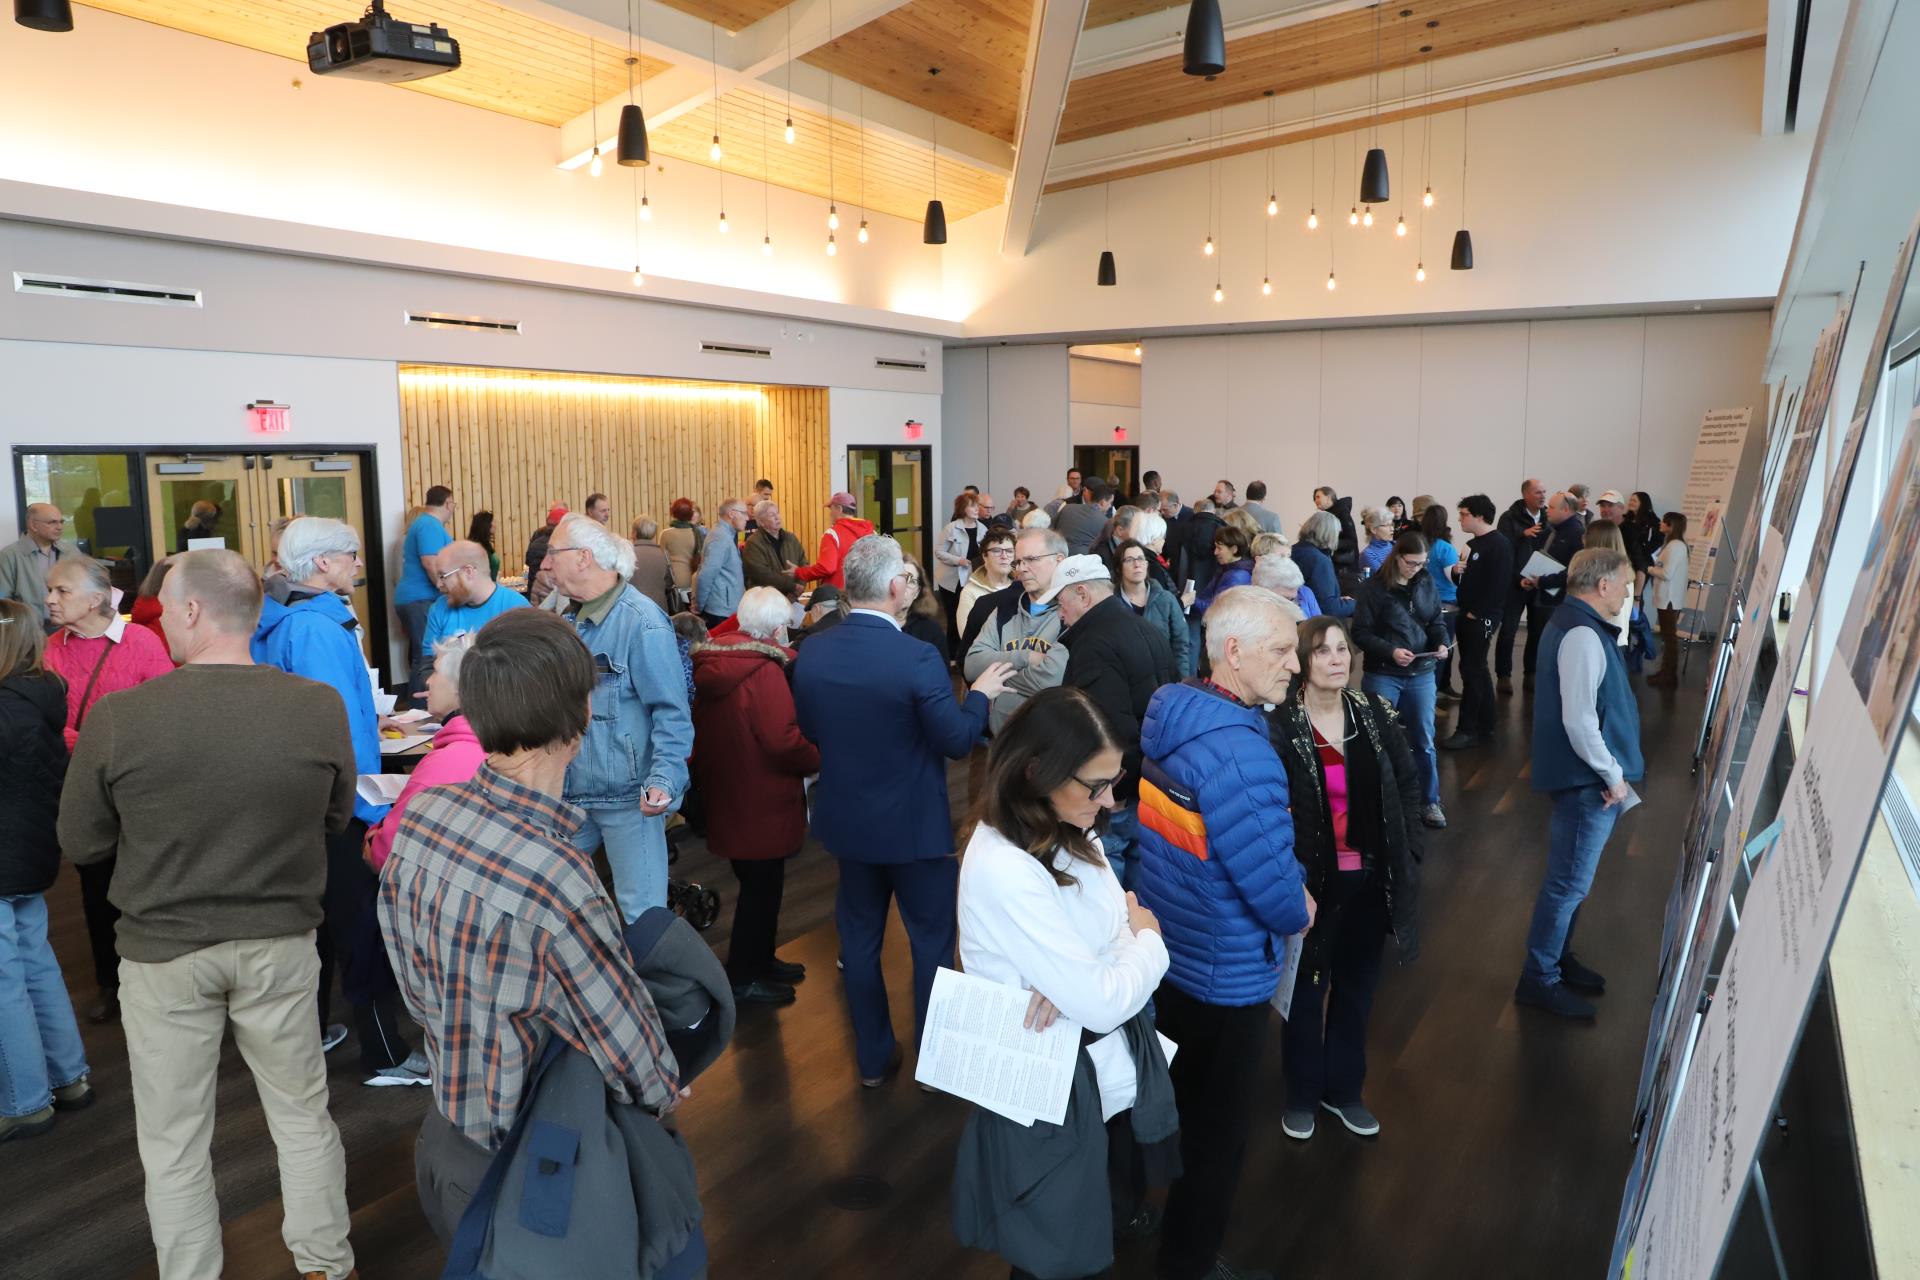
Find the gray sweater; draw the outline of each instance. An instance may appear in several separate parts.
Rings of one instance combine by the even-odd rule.
[[[223,941],[293,936],[318,926],[327,867],[324,833],[344,831],[352,816],[357,776],[344,705],[334,688],[265,666],[192,665],[100,700],[90,711],[69,768],[57,823],[62,850],[78,865],[118,856],[108,897],[123,912],[117,927],[118,953],[136,963],[161,963]]]

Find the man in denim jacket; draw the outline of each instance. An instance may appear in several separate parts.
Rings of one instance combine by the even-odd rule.
[[[586,516],[570,515],[553,531],[545,563],[559,591],[575,602],[566,613],[592,656],[597,673],[590,723],[578,756],[568,770],[564,799],[584,811],[587,820],[576,841],[585,852],[603,844],[614,876],[617,903],[627,923],[668,899],[666,816],[684,799],[694,735],[675,633],[664,611],[629,585],[634,565],[632,546]]]

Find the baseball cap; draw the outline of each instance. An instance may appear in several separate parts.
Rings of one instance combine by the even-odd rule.
[[[837,491],[830,496],[826,505],[831,506],[836,506],[851,510],[857,507],[856,501],[852,494],[844,491]]]
[[[562,504],[554,504],[547,513],[547,524],[552,525],[557,525],[563,518],[569,514],[568,508]]]
[[[1624,498],[1618,490],[1608,489],[1598,497],[1597,502],[1619,504],[1624,505]]]
[[[1111,575],[1107,566],[1099,557],[1086,554],[1067,556],[1057,567],[1048,590],[1036,603],[1043,604],[1053,601],[1063,589],[1069,586],[1092,581],[1112,582]]]

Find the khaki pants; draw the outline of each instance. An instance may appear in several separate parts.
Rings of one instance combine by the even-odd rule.
[[[146,1202],[162,1280],[210,1280],[222,1274],[223,1252],[210,1149],[214,1118],[217,1069],[224,1029],[230,1021],[238,1048],[252,1073],[278,1156],[284,1211],[283,1238],[300,1272],[344,1278],[351,1270],[343,1147],[331,1117],[315,1001],[319,963],[312,932],[297,936],[218,943],[158,965],[120,961],[122,1021],[128,1044],[138,1145],[146,1180]]]

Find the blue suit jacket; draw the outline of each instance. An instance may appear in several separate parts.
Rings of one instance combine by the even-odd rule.
[[[980,740],[988,720],[990,700],[970,691],[957,703],[946,666],[931,645],[904,634],[881,618],[856,613],[801,644],[794,670],[794,694],[801,732],[819,748],[822,766],[813,794],[813,832],[835,857],[866,863],[900,863],[950,856],[954,851],[946,777],[946,760],[964,758]]]

